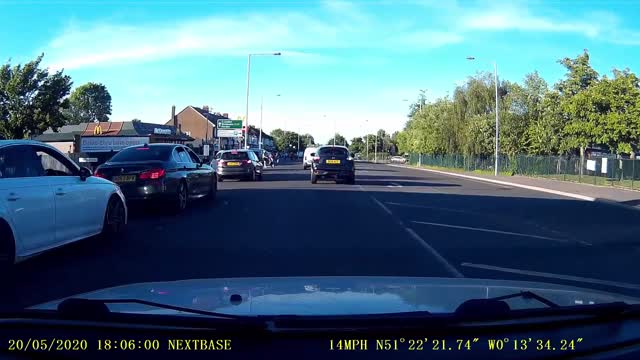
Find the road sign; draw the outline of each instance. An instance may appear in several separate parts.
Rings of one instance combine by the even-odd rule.
[[[241,137],[242,133],[241,129],[218,129],[217,131],[217,135],[219,138],[230,137]]]
[[[242,120],[221,119],[219,119],[218,122],[218,128],[219,130],[232,129],[242,129],[243,124]]]

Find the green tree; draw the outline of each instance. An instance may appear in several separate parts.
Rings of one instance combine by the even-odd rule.
[[[355,154],[356,153],[361,153],[365,151],[365,147],[366,145],[362,137],[356,137],[351,140],[351,143],[349,147],[350,151],[351,152]]]
[[[338,145],[342,146],[346,146],[348,147],[349,145],[345,138],[341,135],[339,133],[335,135],[335,145],[338,146]],[[332,138],[328,140],[326,144],[329,145],[333,145],[334,143],[334,137],[332,137]]]
[[[48,70],[39,68],[44,53],[34,60],[23,65],[16,65],[12,67],[9,62],[0,67],[0,134],[9,139],[21,139],[28,136],[40,134],[49,128],[56,130],[66,122],[61,110],[69,106],[66,98],[69,93],[72,83],[71,79],[61,71],[50,74]]]
[[[85,122],[102,121],[108,121],[111,114],[111,96],[105,85],[98,83],[89,82],[74,89],[69,98],[69,107],[65,112],[68,124],[77,124]]]

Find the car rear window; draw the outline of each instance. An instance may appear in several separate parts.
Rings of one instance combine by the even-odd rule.
[[[327,147],[325,148],[320,148],[319,151],[319,156],[341,156],[348,157],[348,152],[346,149],[337,147]]]
[[[235,152],[237,153],[231,152],[226,152],[222,154],[221,158],[224,160],[248,160],[249,156],[247,152]]]
[[[122,150],[111,158],[110,161],[115,162],[125,162],[140,161],[157,160],[166,161],[169,157],[174,147],[166,146],[150,146],[148,147],[137,147],[124,149]]]

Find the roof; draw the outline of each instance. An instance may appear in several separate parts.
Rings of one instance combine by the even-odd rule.
[[[192,141],[194,138],[182,133],[178,133],[176,129],[171,125],[139,122],[140,121],[129,121],[125,122],[99,122],[102,132],[99,136],[152,136],[165,137],[177,140],[186,141]],[[55,132],[51,129],[46,130],[44,133],[36,137],[36,140],[46,142],[74,141],[75,135],[90,136],[94,136],[94,130],[98,124],[92,123],[83,123],[75,125],[64,125]]]
[[[8,146],[13,145],[34,145],[47,146],[52,147],[40,141],[31,140],[23,139],[14,139],[12,140],[0,140],[0,147]]]

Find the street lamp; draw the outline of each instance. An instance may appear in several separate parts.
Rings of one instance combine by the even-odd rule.
[[[247,142],[249,135],[250,130],[248,121],[249,117],[249,105],[250,83],[251,56],[279,56],[282,54],[279,52],[275,52],[273,53],[260,53],[248,54],[247,73],[246,103],[245,122],[246,132],[244,142],[245,148],[247,148]]]
[[[261,96],[260,118],[260,124],[259,143],[259,149],[262,149],[262,145],[263,119],[263,96]],[[281,96],[280,94],[276,94],[277,97]]]
[[[369,161],[368,157],[369,153],[368,150],[369,150],[368,146],[368,142],[369,136],[367,132],[366,137],[366,161]],[[365,128],[368,133],[368,120],[365,120]]]
[[[495,96],[495,129],[495,154],[494,175],[498,177],[499,171],[498,172],[499,163],[499,107],[498,88],[498,84],[497,65],[496,61],[493,61],[494,69]],[[475,57],[470,56],[465,59],[472,61],[475,60]]]

